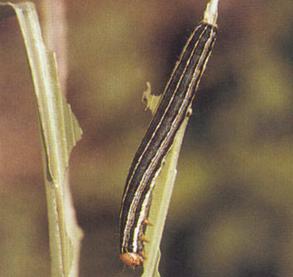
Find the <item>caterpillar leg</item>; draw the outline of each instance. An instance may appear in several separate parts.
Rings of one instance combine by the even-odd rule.
[[[145,237],[147,236],[143,235],[141,237],[141,241],[148,243],[150,241]]]
[[[144,224],[149,226],[153,226],[153,224],[147,219],[145,219],[144,222]]]

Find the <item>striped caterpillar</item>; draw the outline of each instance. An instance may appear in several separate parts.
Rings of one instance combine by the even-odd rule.
[[[162,167],[162,162],[172,145],[174,138],[190,109],[201,78],[204,71],[214,45],[217,31],[216,20],[216,14],[212,20],[207,20],[205,16],[203,21],[195,28],[188,40],[177,62],[163,93],[155,114],[135,155],[130,168],[123,194],[120,216],[120,259],[127,265],[135,267],[143,264],[144,260],[144,235],[146,227],[148,223],[147,219],[151,202],[152,191],[154,187],[156,179]]]

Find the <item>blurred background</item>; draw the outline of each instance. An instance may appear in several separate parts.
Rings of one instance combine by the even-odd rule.
[[[247,277],[293,276],[293,127],[292,122],[293,84],[293,2],[289,0],[248,0],[244,1],[220,0],[218,40],[204,76],[193,109],[193,115],[189,123],[178,165],[178,175],[163,238],[160,271],[162,276]],[[66,1],[68,32],[68,67],[67,98],[84,132],[83,138],[73,151],[71,158],[71,187],[78,221],[85,234],[81,251],[80,276],[139,276],[141,272],[124,267],[118,259],[118,218],[122,191],[131,161],[151,118],[150,112],[144,112],[141,96],[146,87],[146,81],[150,81],[155,94],[161,93],[187,38],[202,17],[206,2],[202,0],[156,0],[142,1],[86,0],[88,1]],[[9,18],[0,22],[0,261],[0,276],[49,276],[49,253],[46,206],[41,164],[40,146],[31,78],[23,44],[15,18]],[[41,0],[35,2],[42,18]]]

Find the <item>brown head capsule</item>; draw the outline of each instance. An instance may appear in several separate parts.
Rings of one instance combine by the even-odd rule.
[[[121,259],[123,263],[129,266],[134,267],[139,266],[143,264],[144,258],[137,253],[133,253],[127,252],[129,253],[124,253],[120,255],[120,259]]]

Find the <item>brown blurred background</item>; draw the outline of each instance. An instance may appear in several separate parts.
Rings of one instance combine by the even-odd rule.
[[[177,179],[162,243],[162,257],[160,266],[161,276],[248,277],[293,276],[293,139],[292,111],[293,97],[292,89],[293,59],[293,2],[289,0],[248,0],[244,1],[220,0],[219,31],[216,46],[201,84],[180,157]],[[85,233],[81,253],[80,276],[139,276],[140,271],[125,269],[118,259],[118,218],[121,196],[130,162],[151,118],[141,103],[141,95],[149,80],[156,94],[162,91],[174,64],[189,34],[202,16],[206,1],[201,0],[89,1],[67,1],[69,74],[67,96],[84,132],[83,138],[74,150],[71,159],[71,185],[78,221]],[[46,205],[41,165],[40,147],[31,79],[23,45],[15,19],[10,18],[0,22],[0,137],[0,276],[49,276],[49,256]],[[41,14],[40,1],[35,1]]]

